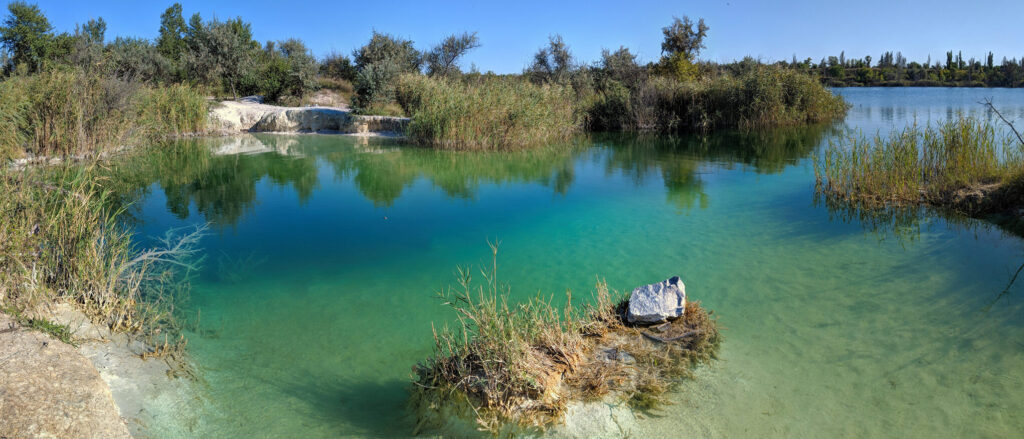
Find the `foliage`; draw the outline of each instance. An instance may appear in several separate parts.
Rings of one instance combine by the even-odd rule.
[[[476,32],[466,32],[456,35],[451,35],[424,55],[424,60],[427,66],[427,74],[433,76],[451,76],[461,73],[457,64],[459,59],[471,50],[480,47],[479,39]]]
[[[4,21],[0,31],[0,44],[11,53],[10,61],[14,66],[25,65],[31,73],[39,70],[49,51],[53,50],[54,39],[51,33],[52,27],[37,5],[31,5],[22,1],[16,1],[8,4],[8,10],[10,14]]]
[[[5,227],[0,228],[0,304],[19,312],[36,310],[44,304],[62,301],[75,305],[95,321],[117,331],[143,335],[152,344],[158,336],[166,345],[180,341],[180,329],[174,315],[174,303],[197,263],[195,246],[202,235],[202,229],[167,238],[163,247],[141,250],[133,247],[128,229],[117,220],[118,211],[109,209],[106,202],[109,195],[96,184],[103,172],[100,168],[86,166],[20,170],[0,169],[0,213],[5,219]],[[38,326],[47,331],[60,331],[59,327],[40,321]]]
[[[153,88],[136,83],[107,78],[73,69],[56,69],[29,76],[16,76],[0,83],[0,132],[9,134],[0,138],[0,161],[25,154],[38,155],[54,154],[65,155],[101,152],[104,148],[117,147],[134,142],[150,142],[168,135],[203,131],[206,120],[206,103],[203,96],[187,85]]]
[[[320,64],[320,75],[327,78],[344,80],[350,83],[356,81],[357,70],[350,58],[342,54],[332,52],[323,59]]]
[[[182,14],[182,7],[180,3],[175,3],[167,8],[160,18],[159,36],[157,40],[156,46],[161,55],[171,60],[177,61],[181,59],[183,53],[186,49],[186,43],[184,38],[187,30],[186,24]]]
[[[922,128],[915,124],[901,131],[894,131],[886,137],[878,135],[871,141],[855,135],[844,142],[830,144],[822,160],[815,163],[818,191],[830,199],[869,210],[895,206],[926,204],[951,207],[971,215],[1005,208],[997,193],[1001,186],[1012,187],[1024,172],[1024,146],[1008,136],[1002,136],[992,123],[961,115],[949,120]],[[1017,199],[1014,204],[1019,206],[1022,200]]]
[[[662,29],[664,39],[661,46],[662,53],[669,56],[680,54],[685,55],[687,59],[694,59],[698,56],[701,49],[705,48],[703,41],[706,38],[709,27],[705,25],[703,18],[700,18],[694,30],[694,24],[688,16],[684,16],[683,18],[673,17],[673,22],[668,26]]]
[[[562,84],[567,83],[571,74],[579,68],[573,63],[573,57],[568,46],[560,35],[556,34],[549,37],[548,47],[541,47],[534,56],[533,62],[523,73],[536,83],[552,82]]]
[[[474,83],[467,83],[455,80],[407,75],[401,78],[398,94],[400,104],[412,118],[406,134],[415,141],[444,148],[484,150],[505,149],[563,141],[578,131],[580,124],[574,109],[571,88],[558,85],[535,85],[523,80],[493,78]]]
[[[847,108],[843,100],[826,89],[811,76],[773,66],[767,66],[755,63],[735,74],[723,74],[699,80],[681,81],[674,77],[655,76],[641,82],[631,90],[616,82],[607,82],[594,94],[581,102],[588,117],[589,127],[593,130],[625,130],[669,132],[706,131],[725,128],[761,128],[829,121],[844,116]]]
[[[422,55],[413,45],[413,41],[374,31],[368,43],[353,52],[353,58],[356,68],[361,71],[369,66],[384,62],[391,62],[399,72],[404,73],[419,71],[422,61]]]

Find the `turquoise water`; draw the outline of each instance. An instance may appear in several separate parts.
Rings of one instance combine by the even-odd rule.
[[[405,405],[411,366],[431,353],[431,323],[441,325],[453,318],[434,294],[452,281],[456,265],[478,264],[488,257],[487,239],[500,240],[499,275],[522,301],[538,293],[585,295],[599,276],[619,291],[680,274],[691,297],[715,311],[726,330],[720,358],[672,397],[677,403],[645,417],[646,437],[1020,437],[1024,426],[1024,285],[1006,286],[1024,259],[1022,240],[980,222],[923,214],[907,227],[868,224],[814,203],[813,152],[849,127],[872,133],[966,111],[988,117],[976,102],[990,95],[1010,117],[1024,118],[1024,90],[918,89],[841,89],[853,107],[844,124],[745,135],[728,133],[702,137],[602,136],[525,153],[491,154],[439,152],[372,139],[319,135],[258,136],[185,142],[186,153],[154,163],[136,210],[141,236],[159,235],[169,228],[209,222],[212,230],[202,243],[207,258],[186,308],[200,311],[202,334],[191,333],[189,345],[205,384],[199,422],[171,425],[185,417],[165,417],[152,431],[211,437],[407,437],[414,427]]]

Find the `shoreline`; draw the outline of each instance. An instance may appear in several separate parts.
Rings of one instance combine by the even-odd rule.
[[[142,354],[153,350],[129,335],[115,332],[94,323],[84,314],[67,303],[55,303],[35,312],[34,316],[68,327],[77,346],[60,341],[48,334],[19,324],[3,325],[6,333],[0,337],[10,337],[13,333],[23,338],[45,341],[37,344],[44,349],[59,350],[60,367],[70,369],[45,379],[52,388],[80,389],[87,399],[97,401],[97,409],[87,412],[70,422],[64,412],[56,411],[50,415],[71,424],[63,431],[29,431],[28,437],[46,434],[101,437],[157,437],[173,433],[183,437],[188,435],[187,426],[195,425],[199,420],[197,407],[204,403],[196,386],[201,383],[188,377],[178,377],[170,359],[164,357],[143,359]],[[37,404],[43,407],[55,406],[48,398],[57,398],[59,403],[76,402],[83,397],[67,397],[63,392],[32,392],[13,408],[0,403],[0,413],[6,413],[1,426],[16,433],[27,428],[18,426],[48,424],[47,411],[34,411],[23,409]],[[37,368],[14,366],[4,372],[29,375],[28,378],[5,379],[0,385],[0,395],[33,381],[32,375],[41,373]],[[17,352],[19,359],[34,361],[33,354],[24,355],[22,350]],[[13,317],[0,311],[0,322],[14,321]]]

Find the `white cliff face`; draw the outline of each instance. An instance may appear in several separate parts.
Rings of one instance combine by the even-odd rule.
[[[290,133],[300,132],[313,133],[352,133],[356,134],[389,133],[402,134],[410,119],[397,117],[353,115],[346,107],[281,107],[262,104],[254,99],[246,98],[239,101],[226,101],[218,103],[210,111],[211,124],[218,133],[225,134],[233,134],[241,132],[267,132]]]

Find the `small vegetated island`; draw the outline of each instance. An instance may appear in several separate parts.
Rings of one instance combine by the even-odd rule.
[[[351,57],[335,54],[318,61],[299,39],[258,43],[243,19],[205,20],[196,13],[186,21],[180,4],[171,5],[160,18],[159,39],[107,38],[103,19],[90,20],[72,33],[56,33],[36,5],[13,1],[0,29],[3,75],[0,85],[0,246],[0,306],[25,324],[63,334],[60,325],[51,325],[39,310],[52,303],[70,303],[99,325],[143,339],[151,346],[143,355],[173,355],[184,350],[182,330],[193,316],[180,315],[174,301],[186,296],[201,230],[168,237],[158,249],[136,249],[125,213],[129,199],[114,194],[131,176],[105,164],[108,153],[133,147],[172,148],[165,138],[209,133],[210,96],[262,95],[268,103],[293,106],[321,104],[365,114],[410,117],[404,136],[419,145],[460,150],[509,150],[563,142],[586,131],[701,132],[724,129],[749,130],[832,121],[844,117],[848,105],[808,72],[750,60],[723,65],[699,60],[709,26],[683,16],[663,28],[662,58],[642,65],[627,47],[605,51],[595,64],[578,61],[560,35],[551,36],[522,74],[504,75],[459,70],[459,58],[481,44],[475,32],[455,34],[423,52],[411,41],[378,32]],[[601,283],[593,300],[558,305],[547,299],[513,304],[491,269],[483,285],[475,286],[467,273],[447,298],[462,323],[459,331],[437,331],[435,354],[414,368],[413,402],[424,430],[470,415],[470,426],[495,432],[557,425],[576,402],[613,399],[646,409],[666,400],[666,393],[697,364],[711,359],[721,338],[710,313],[686,297],[679,277],[636,289],[628,300],[615,296]],[[832,191],[845,194],[853,177],[827,170]],[[959,122],[947,136],[986,134],[972,122]],[[11,166],[13,159],[32,158],[48,164]],[[662,312],[644,315],[644,304],[662,306]],[[147,148],[134,148],[129,154],[147,155]]]

